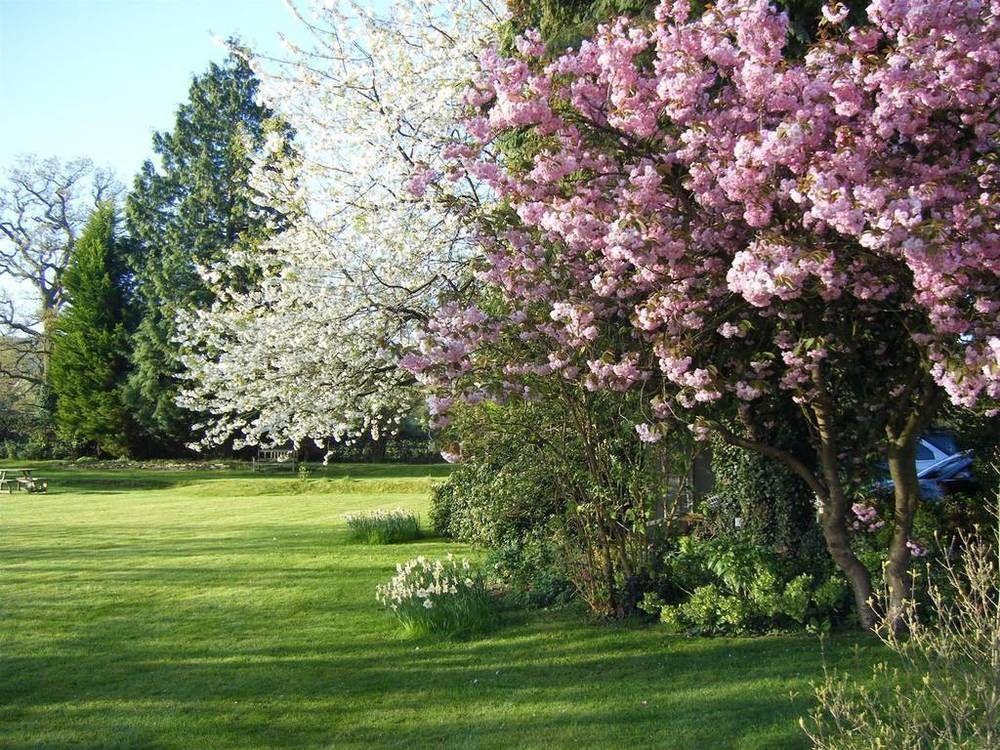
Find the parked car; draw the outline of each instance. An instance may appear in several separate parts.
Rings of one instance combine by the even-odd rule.
[[[921,496],[925,499],[932,500],[954,492],[973,490],[975,483],[975,477],[972,469],[973,459],[972,450],[950,456],[918,472]]]
[[[933,431],[927,433],[920,438],[917,446],[916,463],[918,473],[935,465],[946,458],[961,453],[953,436],[948,433],[939,431]]]
[[[972,490],[975,485],[975,477],[972,469],[973,455],[971,450],[947,454],[937,445],[921,438],[921,446],[927,446],[936,458],[933,460],[925,458],[921,460],[919,450],[917,461],[917,476],[921,497],[926,500],[937,500],[943,496],[954,492]],[[876,483],[875,488],[880,493],[891,494],[894,487],[893,479],[887,477]]]

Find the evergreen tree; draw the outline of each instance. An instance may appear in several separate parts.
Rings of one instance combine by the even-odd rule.
[[[228,250],[265,237],[267,220],[253,203],[248,181],[253,155],[261,146],[267,130],[274,126],[271,109],[254,102],[259,82],[240,54],[232,54],[223,65],[212,64],[204,75],[193,79],[188,100],[178,108],[174,131],[154,135],[153,148],[160,161],[159,168],[146,161],[125,204],[128,226],[135,248],[131,263],[136,275],[142,312],[133,347],[134,371],[129,382],[129,402],[141,426],[168,450],[178,450],[191,436],[190,425],[198,418],[175,404],[180,384],[176,324],[177,311],[204,308],[212,299],[195,268],[222,259]]]
[[[132,433],[131,422],[123,402],[123,387],[128,370],[129,338],[127,328],[128,310],[124,288],[125,269],[121,257],[121,245],[115,237],[116,216],[113,204],[106,202],[98,205],[74,247],[62,280],[68,308],[57,318],[49,374],[51,387],[56,400],[56,420],[59,433],[67,440],[89,444],[99,452],[122,455],[129,451]]]

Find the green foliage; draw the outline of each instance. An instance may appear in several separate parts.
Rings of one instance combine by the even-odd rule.
[[[351,533],[352,540],[373,545],[391,544],[400,542],[411,541],[420,537],[420,529],[419,518],[416,513],[399,508],[391,510],[381,509],[345,516],[345,521]]]
[[[540,608],[567,603],[573,598],[575,592],[570,580],[571,571],[565,566],[561,551],[544,528],[517,544],[510,542],[490,551],[484,564],[487,579],[492,587],[505,592],[507,601],[515,607]]]
[[[494,559],[494,577],[533,589],[542,576],[550,580],[542,587],[563,592],[568,579],[595,613],[619,617],[631,614],[640,594],[641,582],[661,527],[646,522],[670,504],[671,485],[664,468],[668,462],[661,452],[673,443],[666,439],[653,450],[639,443],[626,415],[638,407],[621,394],[573,395],[504,405],[482,404],[457,414],[450,433],[460,436],[462,460],[445,483],[435,488],[431,518],[437,532],[500,552]],[[545,559],[557,564],[546,574],[537,568]],[[549,550],[529,549],[543,535]]]
[[[195,269],[222,259],[229,249],[260,242],[267,235],[270,216],[256,206],[248,183],[252,154],[261,147],[268,127],[278,127],[290,139],[288,129],[274,122],[271,110],[255,102],[258,80],[242,57],[233,53],[222,67],[213,63],[206,73],[192,81],[188,101],[179,107],[173,131],[154,134],[153,147],[160,163],[145,162],[125,205],[129,232],[136,242],[130,261],[138,279],[143,311],[135,337],[133,360],[135,370],[128,385],[131,406],[143,427],[167,446],[179,447],[189,440],[192,417],[175,403],[180,388],[176,315],[209,304],[212,296]]]
[[[116,455],[126,455],[131,444],[132,424],[122,399],[122,388],[128,369],[129,339],[126,327],[128,313],[123,288],[125,275],[120,256],[120,245],[115,236],[115,208],[106,202],[96,209],[74,247],[63,281],[68,308],[57,319],[49,372],[50,382],[57,401],[56,417],[59,433],[67,440],[95,446],[97,450]]]
[[[659,615],[672,631],[698,635],[739,635],[806,626],[811,629],[824,630],[845,614],[847,602],[847,589],[842,579],[826,570],[814,572],[803,571],[801,560],[785,558],[765,551],[751,540],[726,537],[704,540],[689,536],[678,539],[677,547],[665,556],[658,580],[659,590],[646,595],[642,605],[645,610]]]
[[[54,450],[60,457],[66,447],[56,440],[51,428],[49,416],[46,409],[41,408],[34,397],[38,393],[33,389],[26,389],[12,378],[0,377],[0,443],[2,447],[0,454],[12,458],[51,458]],[[15,357],[6,358],[7,350],[0,348],[0,367],[16,366]]]
[[[26,339],[12,335],[0,335],[0,441],[23,442],[29,435],[43,430],[46,425],[45,400],[41,391],[43,386],[36,382],[42,379],[44,370],[42,358],[38,353],[26,350]]]
[[[66,459],[78,454],[80,445],[54,437],[46,430],[36,430],[19,440],[4,440],[0,457],[18,461],[27,460]]]
[[[464,460],[457,465],[447,480],[433,488],[431,522],[439,534],[493,548],[520,544],[536,529],[543,528],[552,520],[564,514],[570,501],[565,486],[559,481],[560,467],[556,466],[545,444],[537,439],[535,418],[543,417],[543,408],[533,405],[513,405],[506,407],[485,405],[462,416],[463,452]]]
[[[766,548],[809,557],[825,556],[825,544],[816,520],[815,499],[806,484],[780,463],[755,453],[731,446],[720,439],[712,441],[712,470],[715,481],[714,492],[703,505],[709,523],[719,532],[733,529],[739,522],[741,535]],[[795,436],[788,433],[795,422],[790,420],[783,428],[787,432],[778,447],[794,450]]]

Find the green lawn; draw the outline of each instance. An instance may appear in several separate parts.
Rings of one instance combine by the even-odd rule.
[[[232,473],[39,471],[53,479],[48,496],[0,495],[0,747],[11,748],[469,748],[804,748],[796,720],[810,705],[809,681],[821,672],[817,640],[805,635],[746,639],[688,639],[666,636],[655,627],[597,625],[575,610],[510,616],[491,637],[467,643],[402,640],[374,600],[374,587],[408,556],[469,552],[461,545],[435,539],[377,548],[348,544],[342,515],[365,508],[396,505],[426,511],[430,474],[443,475],[444,467],[333,467],[310,481]],[[857,637],[840,636],[827,649],[827,660],[840,668],[866,671],[878,649]]]

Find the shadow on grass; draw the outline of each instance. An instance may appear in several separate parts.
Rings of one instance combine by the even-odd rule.
[[[703,640],[669,637],[653,628],[591,624],[575,609],[503,616],[499,629],[478,641],[403,640],[374,600],[374,586],[391,576],[395,563],[420,552],[441,556],[449,545],[432,539],[387,546],[344,545],[347,529],[243,524],[206,529],[158,524],[147,533],[100,526],[65,531],[52,526],[19,528],[15,545],[4,550],[0,617],[10,632],[0,636],[0,747],[299,748],[459,747],[464,748],[793,748],[806,746],[794,721],[809,708],[808,681],[820,675],[821,655],[815,640],[804,636]],[[827,656],[833,664],[863,670],[876,651],[857,638],[835,638]]]
[[[574,626],[562,620],[547,628],[536,620],[531,626],[507,630],[485,641],[450,643],[400,641],[384,637],[327,645],[249,647],[238,642],[221,649],[207,643],[173,643],[169,636],[132,638],[104,650],[99,632],[61,645],[66,654],[7,659],[5,673],[17,678],[0,689],[6,704],[24,719],[44,707],[66,706],[83,726],[104,725],[111,710],[120,716],[152,704],[168,718],[206,712],[213,718],[200,730],[215,743],[191,745],[221,747],[303,747],[318,743],[357,747],[540,747],[554,741],[556,748],[578,736],[584,747],[624,747],[623,729],[636,739],[627,744],[638,747],[806,747],[793,722],[807,707],[799,677],[804,667],[819,672],[815,643],[769,639],[696,643],[659,638],[650,633],[632,641],[617,642],[599,629]]]

